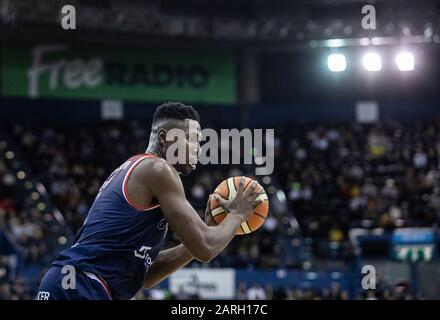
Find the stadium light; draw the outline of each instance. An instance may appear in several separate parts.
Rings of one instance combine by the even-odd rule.
[[[382,67],[382,64],[380,56],[376,53],[370,52],[364,55],[362,60],[364,68],[368,71],[375,72],[380,71]]]
[[[399,70],[402,71],[410,71],[414,70],[414,55],[408,52],[401,52],[396,56],[396,60],[395,61]]]
[[[327,61],[329,70],[333,72],[341,72],[345,70],[347,65],[345,56],[342,54],[330,54]]]

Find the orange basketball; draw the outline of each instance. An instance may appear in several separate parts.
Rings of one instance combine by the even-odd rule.
[[[237,235],[250,234],[262,226],[268,214],[269,208],[269,204],[267,195],[264,189],[259,185],[256,191],[262,193],[256,198],[264,201],[259,204],[249,218],[240,225],[236,232]],[[240,175],[235,177],[231,177],[221,182],[217,187],[214,192],[225,199],[233,199],[237,192],[240,181]],[[214,199],[210,199],[210,210],[214,220],[217,224],[221,223],[227,214],[223,208],[219,206],[219,203]],[[244,177],[244,189],[246,190],[252,180],[248,177]]]

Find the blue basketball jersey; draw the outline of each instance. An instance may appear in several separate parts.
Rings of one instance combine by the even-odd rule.
[[[73,246],[61,252],[52,265],[59,266],[70,265],[81,271],[91,273],[104,280],[108,286],[113,299],[131,299],[142,287],[145,274],[157,256],[164,242],[168,227],[167,221],[162,214],[159,206],[155,200],[149,207],[140,207],[131,200],[127,192],[127,181],[135,167],[142,161],[155,156],[147,153],[134,156],[128,160],[113,172],[103,184],[90,210],[86,219],[75,240]]]

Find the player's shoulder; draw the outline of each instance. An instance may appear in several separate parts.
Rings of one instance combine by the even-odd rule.
[[[145,159],[148,161],[143,161],[138,165],[137,172],[139,174],[146,177],[150,177],[156,180],[161,177],[165,178],[169,176],[169,178],[178,176],[178,174],[174,167],[169,164],[166,160],[160,157],[149,157]]]

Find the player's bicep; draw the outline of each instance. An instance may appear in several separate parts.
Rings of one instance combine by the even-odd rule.
[[[189,241],[193,242],[202,241],[202,230],[205,225],[204,223],[193,208],[187,201],[182,184],[179,178],[172,168],[165,166],[156,172],[154,182],[150,188],[153,194],[158,201],[162,212],[167,220],[172,230],[184,243]]]

